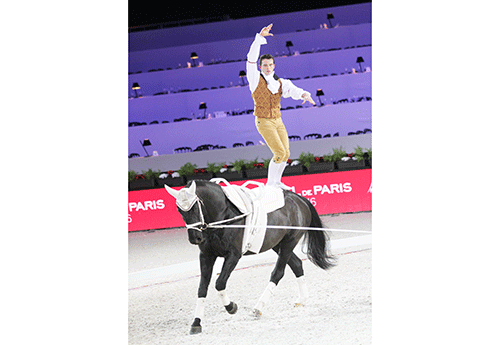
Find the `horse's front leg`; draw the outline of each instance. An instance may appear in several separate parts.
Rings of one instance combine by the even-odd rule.
[[[193,323],[191,327],[190,334],[197,334],[202,332],[201,321],[204,316],[204,306],[209,284],[211,279],[214,263],[215,265],[216,257],[214,256],[208,255],[200,251],[199,261],[200,259],[200,267],[201,275],[199,287],[198,292],[198,297],[194,316],[195,318]]]
[[[216,282],[216,289],[227,312],[234,315],[237,311],[237,304],[231,301],[230,300],[226,292],[227,281],[230,275],[236,266],[238,262],[241,257],[241,253],[236,252],[232,252],[225,257],[222,269],[220,274]]]

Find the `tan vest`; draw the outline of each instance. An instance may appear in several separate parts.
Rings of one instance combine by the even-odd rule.
[[[278,80],[280,84],[280,88],[276,94],[272,94],[270,90],[268,89],[266,80],[261,76],[256,90],[252,93],[252,97],[254,101],[254,114],[256,117],[269,118],[277,118],[281,117],[280,107],[281,108],[280,104],[282,93],[282,85],[281,80]]]

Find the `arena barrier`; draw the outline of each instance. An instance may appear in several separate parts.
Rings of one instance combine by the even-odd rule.
[[[327,214],[367,211],[372,210],[372,169],[364,169],[363,170],[343,171],[317,174],[286,176],[282,178],[282,182],[289,186],[293,187],[295,192],[309,199],[320,215]],[[129,192],[128,209],[128,231],[134,231],[180,227],[185,225],[175,205],[175,199],[168,194],[164,188],[153,189]],[[241,186],[246,180],[229,182]],[[256,181],[265,183],[266,179],[256,179]],[[183,187],[175,187],[174,189],[180,189]]]

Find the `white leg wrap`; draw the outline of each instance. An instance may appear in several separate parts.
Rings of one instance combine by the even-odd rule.
[[[297,280],[299,288],[299,298],[296,303],[297,304],[299,304],[304,305],[309,296],[309,295],[306,282],[304,276],[300,276],[302,277],[297,278]]]
[[[269,164],[268,171],[268,179],[266,185],[268,186],[272,186],[277,187],[288,190],[291,190],[291,187],[284,185],[281,181],[282,175],[286,166],[287,162],[278,163],[280,164],[275,163],[271,160]]]
[[[197,318],[203,319],[204,317],[204,312],[205,298],[198,298],[197,301],[196,306],[195,313],[194,317]]]
[[[218,291],[218,294],[221,299],[223,306],[226,306],[230,304],[230,300],[225,290],[221,290],[223,291]]]
[[[269,283],[261,296],[254,309],[260,310],[261,312],[264,307],[269,301],[272,295],[274,295],[274,291],[276,288],[276,284],[272,283],[274,282],[269,282]]]
[[[281,182],[281,178],[286,167],[287,162],[283,162],[279,164],[278,177],[278,181],[277,181],[278,183]]]
[[[281,176],[279,170],[280,172],[280,164],[275,163],[271,160],[269,164],[268,171],[268,177],[266,185],[271,186],[275,186],[280,180]]]

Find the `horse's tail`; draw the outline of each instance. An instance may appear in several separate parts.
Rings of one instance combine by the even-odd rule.
[[[327,236],[325,231],[319,230],[307,230],[305,235],[305,239],[307,242],[307,255],[310,260],[317,266],[325,270],[330,268],[336,265],[337,260],[335,256],[329,254],[327,246]],[[309,227],[323,228],[322,222],[316,210],[312,204],[308,200],[307,204],[311,212],[312,219]]]

